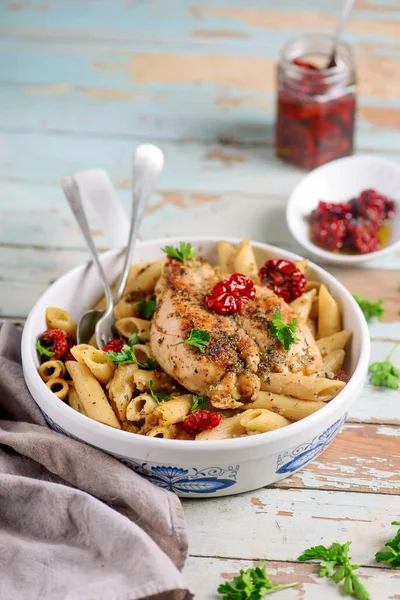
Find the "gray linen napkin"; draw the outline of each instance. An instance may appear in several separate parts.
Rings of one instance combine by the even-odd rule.
[[[160,600],[188,600],[193,597],[187,589],[181,573],[187,553],[186,529],[181,505],[177,496],[156,487],[107,454],[50,430],[23,382],[20,353],[21,327],[0,320],[0,600],[135,600],[149,598]]]

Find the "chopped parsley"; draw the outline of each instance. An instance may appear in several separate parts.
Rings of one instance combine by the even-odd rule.
[[[114,351],[109,351],[104,353],[107,358],[113,362],[118,365],[125,364],[134,364],[138,365],[142,369],[151,370],[155,370],[158,366],[157,361],[151,358],[147,358],[146,363],[139,362],[136,357],[134,347],[124,348],[118,353]]]
[[[35,347],[39,354],[42,355],[50,357],[53,357],[55,354],[50,348],[42,345],[40,341],[41,340],[37,340]]]
[[[143,298],[137,303],[137,307],[139,314],[139,316],[144,319],[151,319],[156,309],[156,301],[154,300],[150,300],[148,301]]]
[[[152,397],[157,403],[163,402],[167,402],[173,399],[176,395],[176,393],[173,393],[169,395],[163,392],[157,392],[159,393],[154,392],[153,387],[153,383],[151,379],[149,382],[149,390]]]
[[[301,561],[318,560],[320,565],[319,576],[330,578],[334,583],[338,585],[342,582],[342,591],[344,595],[352,596],[360,600],[372,600],[368,592],[354,572],[359,566],[350,563],[351,558],[348,554],[351,541],[344,544],[334,543],[328,548],[322,545],[309,548],[297,559]]]
[[[382,562],[386,564],[392,568],[400,567],[400,530],[399,528],[394,538],[385,543],[385,547],[387,551],[376,552],[375,559],[378,562]],[[400,526],[400,521],[393,521],[391,525]]]
[[[374,303],[372,303],[358,294],[353,294],[353,297],[356,301],[360,307],[364,315],[367,322],[369,322],[374,316],[380,321],[386,310],[383,307],[383,300],[381,299]]]
[[[285,351],[288,352],[293,344],[299,339],[296,337],[297,319],[293,319],[291,323],[287,324],[284,322],[280,311],[277,311],[273,316],[272,320],[269,326],[269,331],[272,336],[276,337],[282,344]]]
[[[396,368],[391,361],[391,357],[398,344],[396,344],[392,349],[385,361],[372,363],[369,367],[370,381],[373,385],[380,387],[386,387],[395,390],[399,388],[400,380],[400,369]]]
[[[270,579],[267,573],[264,560],[259,560],[259,567],[246,569],[246,571],[240,569],[240,575],[233,578],[232,582],[228,582],[221,584],[218,588],[218,593],[222,596],[222,600],[261,600],[265,596],[273,592],[293,587],[300,583],[296,582],[284,585],[278,585],[273,583]]]
[[[135,332],[133,332],[129,338],[127,342],[129,346],[133,346],[139,343],[140,343],[140,339],[137,333]]]
[[[193,346],[199,349],[201,353],[205,353],[205,347],[209,344],[211,337],[210,333],[206,330],[192,329],[189,337],[185,340],[172,345],[174,347],[185,343]]]
[[[192,395],[193,402],[191,410],[191,414],[198,410],[203,409],[207,404],[207,398],[206,396]]]
[[[180,242],[179,247],[180,248],[176,248],[168,245],[161,249],[170,257],[175,258],[181,261],[186,264],[188,260],[196,255],[196,251],[195,250],[190,243]]]

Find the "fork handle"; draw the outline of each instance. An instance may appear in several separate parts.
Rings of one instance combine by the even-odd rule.
[[[74,177],[72,176],[64,176],[61,181],[61,185],[67,200],[79,226],[81,230],[86,242],[93,260],[97,268],[99,276],[102,282],[104,288],[106,299],[106,313],[113,309],[113,296],[103,268],[98,255],[97,250],[92,238],[86,216],[84,210],[79,188]]]

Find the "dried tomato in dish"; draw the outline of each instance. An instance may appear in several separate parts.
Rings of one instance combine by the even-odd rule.
[[[236,313],[241,312],[247,303],[255,297],[256,293],[254,284],[249,278],[244,275],[239,273],[235,273],[226,279],[216,284],[209,295],[205,299],[206,306],[211,309],[220,314]]]
[[[204,411],[199,409],[185,418],[183,422],[183,428],[187,433],[191,435],[195,435],[201,432],[201,431],[210,430],[218,426],[222,420],[222,416],[221,414],[208,411]]]
[[[122,349],[124,344],[123,341],[117,338],[112,338],[108,343],[108,344],[103,347],[103,352],[107,352],[112,351],[119,353]]]
[[[285,259],[269,259],[259,271],[260,282],[273,290],[275,294],[283,298],[286,302],[290,302],[301,295],[305,289],[307,281],[303,273],[298,269],[294,263]]]
[[[68,349],[70,338],[65,332],[59,329],[49,329],[44,331],[40,337],[40,342],[44,345],[48,347],[54,354],[53,359],[60,359],[65,353]]]

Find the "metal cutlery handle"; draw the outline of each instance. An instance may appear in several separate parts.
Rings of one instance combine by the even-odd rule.
[[[67,176],[62,178],[61,183],[64,193],[83,235],[87,244],[93,260],[98,270],[105,292],[107,305],[106,312],[113,308],[113,300],[112,293],[103,268],[98,255],[97,250],[92,238],[86,216],[84,210],[78,186],[73,176]]]
[[[148,201],[153,190],[156,181],[163,167],[164,161],[164,157],[162,151],[157,147],[151,144],[143,144],[136,149],[133,162],[133,175],[132,206],[131,223],[125,255],[124,264],[114,297],[115,305],[121,298],[125,289],[132,260],[135,245]]]

